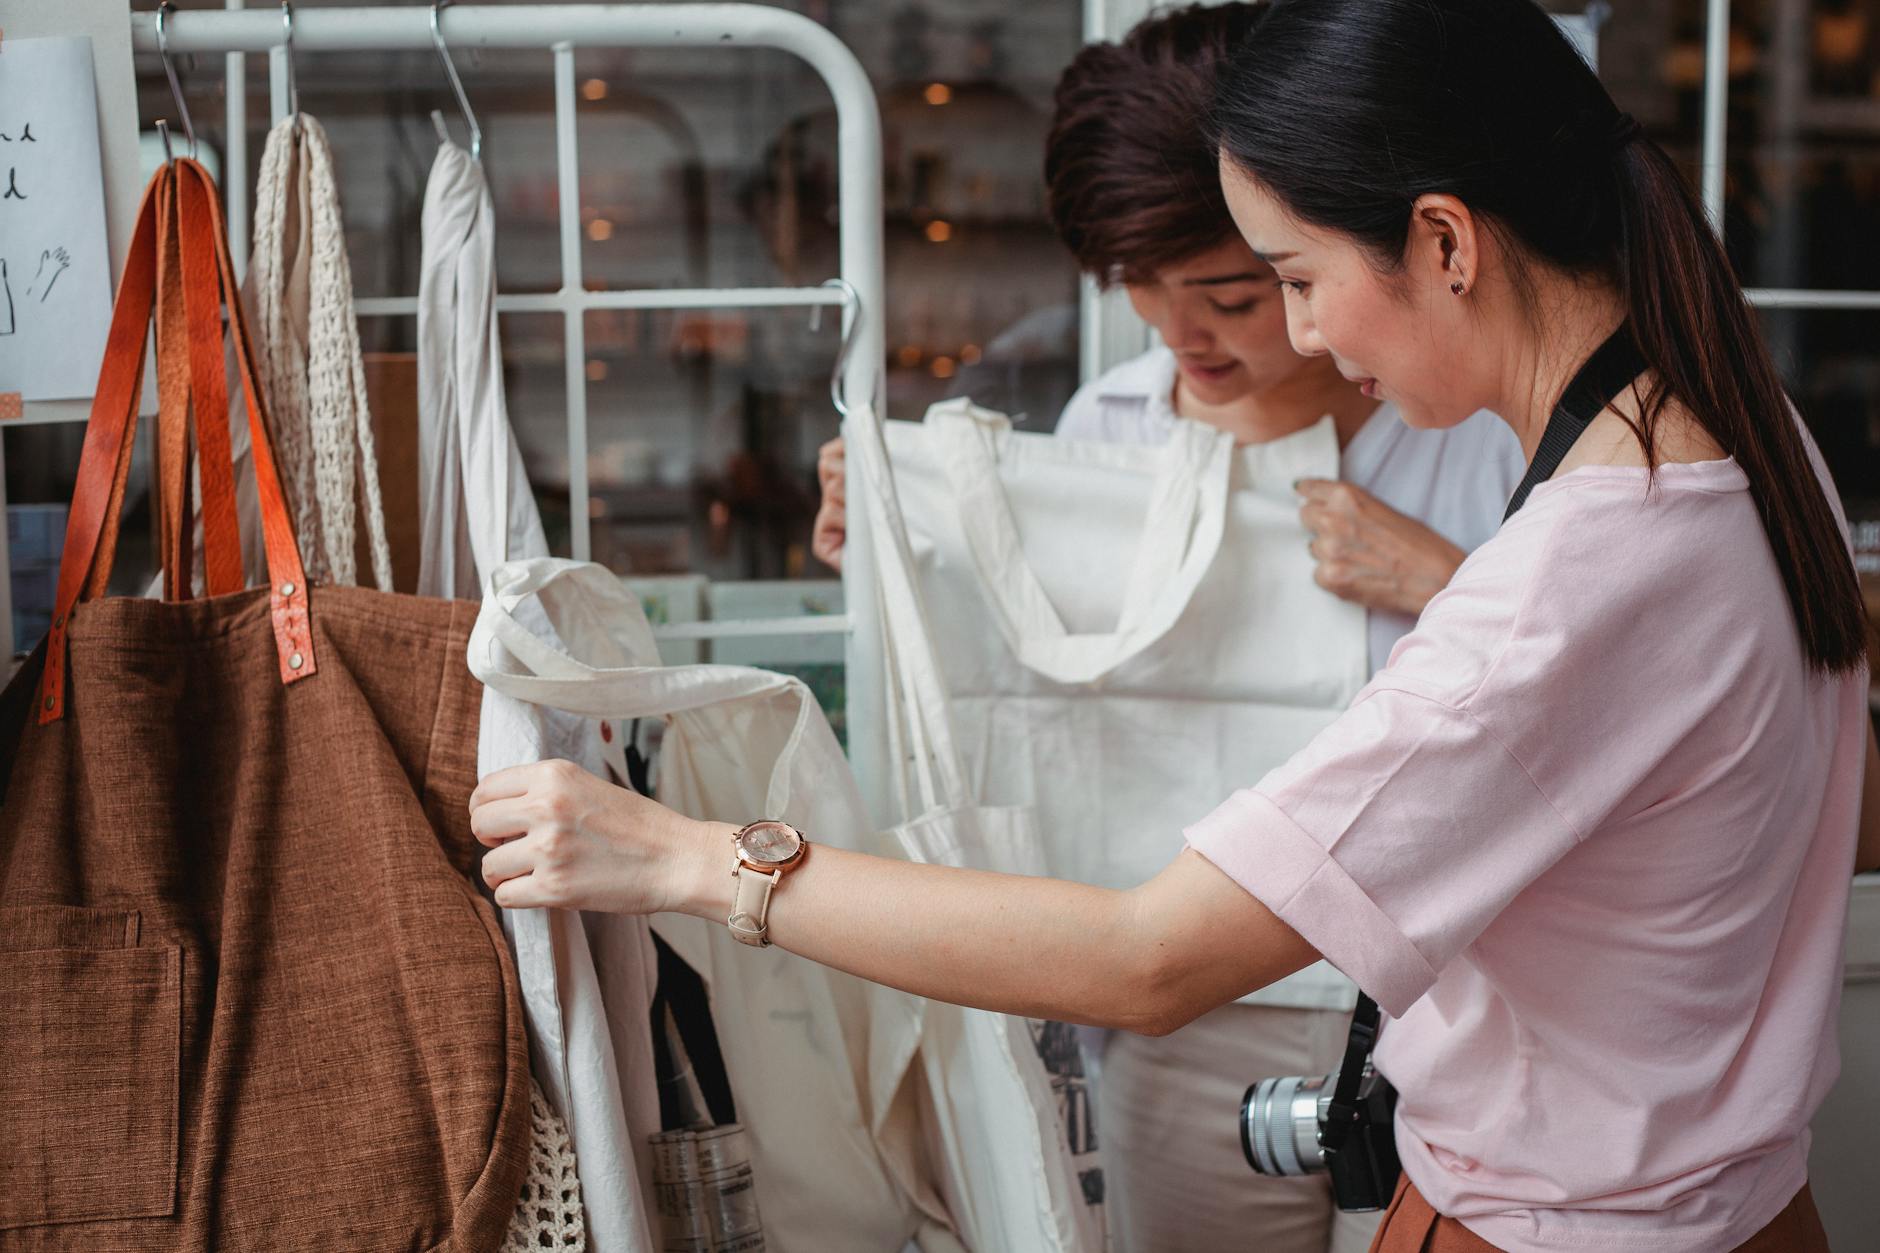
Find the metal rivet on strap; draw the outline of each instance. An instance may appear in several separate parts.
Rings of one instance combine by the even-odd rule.
[[[44,708],[50,710],[54,708],[55,702],[55,698],[52,696],[47,696],[44,701]]]
[[[289,657],[288,662],[290,669],[297,670],[301,669],[304,664],[304,659],[302,653],[296,652]]]
[[[284,597],[291,597],[295,591],[295,584],[291,582],[285,582],[281,585],[280,594]]]

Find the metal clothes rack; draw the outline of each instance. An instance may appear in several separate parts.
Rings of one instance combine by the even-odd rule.
[[[800,14],[759,4],[615,4],[445,8],[435,20],[449,49],[543,49],[553,56],[561,284],[553,293],[497,295],[498,312],[560,313],[564,324],[572,554],[587,561],[591,551],[584,315],[593,310],[793,307],[842,309],[843,348],[834,382],[844,396],[881,413],[885,359],[882,158],[879,112],[872,86],[856,56],[831,32]],[[763,48],[792,53],[813,68],[831,91],[837,116],[839,274],[824,286],[589,290],[583,284],[576,104],[575,49],[596,47]],[[849,614],[778,619],[724,620],[661,628],[663,638],[781,637],[838,634],[846,636],[850,738],[861,778],[885,779],[878,733],[882,666],[878,645],[854,630]],[[227,53],[231,73],[240,74],[240,54],[267,52],[271,61],[271,112],[276,121],[288,115],[291,86],[290,48],[279,8],[173,11],[163,30],[169,53]],[[292,51],[432,51],[433,9],[427,5],[404,8],[307,8],[292,14]],[[849,606],[872,596],[864,518],[851,519],[844,586]],[[246,128],[234,114],[240,91],[231,92],[230,150],[225,156],[228,186],[240,187],[249,176]],[[358,300],[361,315],[416,316],[414,296]],[[156,15],[139,11],[130,17],[135,50],[159,52]],[[0,545],[0,639],[11,653],[10,586]],[[246,234],[245,194],[228,197],[244,211],[230,217],[231,234]]]

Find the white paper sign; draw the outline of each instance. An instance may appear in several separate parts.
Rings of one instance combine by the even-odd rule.
[[[0,46],[0,392],[18,392],[28,401],[87,397],[95,388],[111,316],[111,277],[90,39],[68,38],[8,38]]]

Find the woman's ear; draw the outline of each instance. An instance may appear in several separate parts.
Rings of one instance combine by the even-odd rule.
[[[1454,297],[1466,296],[1480,280],[1484,241],[1479,221],[1459,198],[1446,194],[1426,194],[1414,201],[1406,248],[1405,263],[1413,280],[1447,288]]]

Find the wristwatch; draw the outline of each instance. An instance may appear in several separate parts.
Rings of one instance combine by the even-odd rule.
[[[771,895],[784,873],[798,866],[807,855],[808,841],[795,828],[781,821],[767,819],[754,822],[736,831],[732,837],[735,853],[733,874],[737,881],[732,911],[727,920],[730,931],[741,942],[758,947],[770,946],[767,930],[767,913]]]

